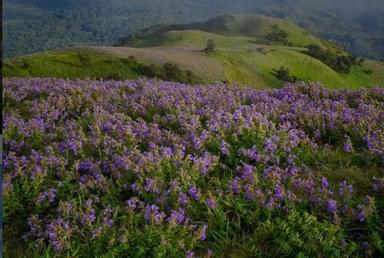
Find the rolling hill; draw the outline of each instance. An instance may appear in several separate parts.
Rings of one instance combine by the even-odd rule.
[[[336,40],[344,45],[353,53],[363,57],[384,60],[384,2],[380,0],[280,0],[239,0],[235,2],[228,0],[163,0],[159,1],[147,0],[62,0],[58,1],[50,0],[4,0],[3,5],[3,53],[5,57],[12,57],[42,51],[84,45],[109,45],[115,42],[120,36],[134,33],[138,30],[157,24],[168,24],[198,22],[220,15],[228,14],[237,15],[260,15],[273,16],[292,21],[309,31],[323,38]]]
[[[320,81],[328,87],[333,88],[356,88],[364,86],[377,86],[384,85],[384,64],[378,61],[366,60],[360,65],[354,65],[349,73],[340,73],[321,61],[308,55],[307,46],[311,44],[315,44],[335,54],[346,55],[345,50],[334,43],[315,36],[291,22],[275,18],[263,16],[220,16],[201,23],[195,23],[180,25],[171,25],[151,27],[121,40],[116,46],[96,46],[80,48],[74,48],[47,52],[6,60],[3,65],[3,69],[6,76],[25,76],[83,78],[109,78],[128,79],[146,76],[145,72],[137,69],[124,60],[129,59],[132,55],[141,63],[160,67],[167,63],[176,64],[182,71],[186,71],[199,79],[194,81],[208,83],[219,81],[235,82],[244,85],[252,85],[257,88],[281,87],[284,81],[279,80],[274,73],[282,66],[288,68],[291,74],[304,81]],[[286,42],[270,42],[267,38],[275,30],[287,32]],[[209,38],[215,42],[215,51],[209,52],[203,51]]]
[[[223,15],[210,19],[206,22],[163,26],[154,26],[140,31],[126,38],[120,39],[120,45],[129,45],[137,47],[159,46],[160,45],[172,46],[186,43],[190,43],[201,48],[206,44],[206,39],[211,37],[219,41],[225,47],[233,47],[250,43],[266,43],[265,38],[273,29],[273,26],[277,26],[280,29],[288,33],[288,41],[290,46],[305,47],[310,44],[317,44],[323,47],[332,48],[335,52],[341,48],[329,41],[323,40],[306,31],[302,28],[290,21],[266,16],[248,16]],[[197,33],[192,32],[197,31]]]

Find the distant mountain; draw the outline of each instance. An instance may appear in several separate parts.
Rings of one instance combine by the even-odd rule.
[[[288,19],[317,35],[343,43],[347,48],[356,54],[361,56],[379,59],[384,59],[384,1],[380,0],[242,0],[234,1],[222,0],[98,0],[5,0],[3,4],[3,27],[4,31],[3,51],[5,56],[13,56],[51,49],[88,44],[111,44],[123,35],[131,34],[141,29],[157,24],[168,24],[198,22],[222,14],[260,14]]]
[[[298,80],[311,81],[320,81],[326,86],[332,88],[356,88],[364,86],[384,86],[384,64],[377,61],[359,59],[352,56],[341,47],[334,43],[315,36],[292,22],[272,17],[260,16],[227,16],[213,18],[205,22],[151,27],[121,39],[118,46],[98,46],[66,49],[41,53],[5,60],[3,68],[5,76],[78,78],[131,79],[142,77],[152,77],[190,83],[210,83],[220,81],[249,85],[258,88],[270,88],[281,87],[285,81],[293,82]]]

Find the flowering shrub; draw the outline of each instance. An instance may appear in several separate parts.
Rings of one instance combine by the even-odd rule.
[[[315,84],[288,85],[280,90],[259,91],[227,85],[195,86],[150,80],[124,81],[76,81],[45,79],[5,79],[3,97],[4,130],[3,179],[5,252],[11,257],[24,257],[27,253],[47,257],[271,257],[289,256],[314,257],[379,256],[384,255],[384,170],[384,89],[376,88],[353,91],[331,91]],[[336,173],[342,169],[346,172],[341,177]]]

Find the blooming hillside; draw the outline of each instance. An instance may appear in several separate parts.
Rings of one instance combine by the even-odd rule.
[[[378,257],[384,254],[384,89],[377,88],[354,91],[331,91],[317,85],[289,85],[279,90],[262,91],[225,85],[191,86],[176,83],[146,80],[128,81],[76,81],[45,79],[4,79],[3,84],[4,174],[3,179],[5,251],[9,257],[37,256],[58,257],[335,257],[358,256]]]

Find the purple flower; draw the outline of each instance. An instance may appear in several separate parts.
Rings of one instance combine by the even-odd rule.
[[[225,156],[229,156],[230,154],[228,147],[229,149],[229,144],[227,143],[223,140],[222,139],[220,146],[221,153]]]
[[[350,136],[345,136],[344,139],[343,148],[344,152],[349,153],[351,153],[353,150],[352,143],[349,137]]]
[[[270,138],[267,138],[264,143],[265,145],[264,147],[265,151],[272,153],[274,153],[277,149],[276,141],[277,142],[279,141],[279,137],[278,136],[274,136]]]
[[[202,241],[204,241],[206,238],[206,233],[208,226],[207,224],[204,224],[200,229],[198,233],[198,239]]]
[[[192,188],[191,186],[189,190],[189,194],[194,200],[198,201],[200,199],[201,195],[200,191],[199,190],[196,186],[192,186]]]
[[[229,191],[233,192],[231,193],[236,193],[236,194],[240,192],[240,178],[236,177],[231,181],[230,180],[229,187]]]
[[[251,182],[253,182],[254,178],[254,175],[255,167],[246,163],[242,162],[242,166],[238,168],[241,174],[241,179]]]
[[[133,183],[133,185],[132,183],[130,187],[132,191],[137,193],[140,192],[140,187],[135,183]]]
[[[102,231],[102,228],[100,227],[95,228],[92,232],[92,238],[95,238],[101,235]]]
[[[274,190],[274,194],[277,199],[283,199],[284,197],[284,195],[282,187],[280,185],[276,185]]]
[[[188,196],[185,193],[181,192],[180,194],[179,192],[178,202],[180,205],[185,206],[188,204],[189,200]]]
[[[129,208],[131,209],[134,210],[138,207],[139,201],[140,200],[136,197],[132,197],[134,198],[130,198],[127,202],[128,209]]]
[[[384,178],[379,178],[373,177],[372,180],[373,181],[372,184],[372,188],[374,192],[378,192],[384,190]]]
[[[46,198],[46,193],[44,192],[42,193],[40,193],[36,200],[37,203],[40,204],[44,202]]]
[[[53,249],[57,252],[61,252],[64,248],[64,244],[61,235],[62,232],[66,232],[66,234],[70,234],[71,229],[68,223],[62,219],[60,218],[58,219],[54,219],[47,225],[46,234],[47,238],[48,237],[49,241],[53,247]]]
[[[186,257],[187,258],[195,258],[195,253],[193,251],[189,250],[188,252],[187,250]]]
[[[193,161],[194,165],[199,172],[204,176],[207,175],[214,162],[217,158],[218,157],[213,156],[208,152],[204,152],[203,156],[201,157],[192,157],[191,160]]]
[[[112,228],[113,224],[113,219],[110,217],[107,217],[103,218],[103,224],[110,228]]]
[[[160,191],[156,186],[156,181],[150,178],[146,178],[145,181],[145,185],[144,190],[147,192],[159,193]]]
[[[255,199],[255,193],[253,185],[249,184],[246,184],[244,187],[244,191],[245,197],[247,200],[252,201]]]
[[[152,222],[156,224],[158,224],[162,221],[165,216],[166,215],[162,212],[160,212],[159,207],[158,207],[155,205],[148,205],[146,206],[146,210],[144,216],[144,217],[147,222]]]
[[[326,177],[322,177],[321,182],[322,189],[328,189],[329,185],[328,179]]]
[[[77,167],[77,170],[80,172],[86,173],[88,172],[92,173],[96,172],[96,168],[92,161],[88,160],[87,160],[80,162]]]
[[[268,201],[264,204],[264,207],[268,209],[272,209],[277,206],[275,198],[271,196]]]
[[[179,182],[175,180],[171,180],[169,183],[170,189],[169,187],[169,191],[174,191],[178,189],[179,189]]]
[[[348,185],[347,181],[345,180],[343,181],[339,184],[339,192],[340,196],[345,196],[343,197],[350,195],[352,192],[353,194],[353,187],[352,185]]]
[[[95,211],[92,207],[88,212],[83,215],[81,221],[83,225],[90,223],[93,223],[96,219]]]
[[[183,222],[185,218],[185,211],[181,208],[180,208],[176,211],[172,210],[170,215],[167,220],[168,222],[178,224],[184,223]]]
[[[173,158],[172,157],[174,152],[173,152],[172,148],[168,147],[162,147],[161,150],[162,156],[167,159]]]
[[[103,224],[108,227],[111,228],[113,225],[113,221],[112,217],[113,215],[114,209],[113,209],[109,206],[102,211],[103,217]]]
[[[44,202],[44,201],[48,199],[48,203],[53,203],[55,201],[56,197],[56,189],[52,188],[49,189],[39,194],[39,196],[37,198],[36,202],[40,204]]]
[[[215,199],[211,198],[208,198],[206,201],[207,206],[211,209],[215,209],[217,208],[217,204]]]
[[[241,149],[238,151],[238,155],[241,156],[243,156],[255,161],[259,162],[261,161],[261,157],[259,156],[258,151],[256,146],[252,146],[252,148],[250,149]]]
[[[53,240],[52,242],[51,240],[51,243],[53,247],[54,251],[59,252],[63,249],[63,245],[61,241],[57,240]]]
[[[326,207],[327,211],[332,214],[336,213],[337,209],[337,202],[335,200],[329,199],[328,201],[327,199]]]
[[[289,165],[293,165],[295,161],[296,157],[295,155],[291,154],[289,154],[287,160],[287,162]]]
[[[109,227],[124,230],[137,226],[141,227],[139,215],[145,223],[189,233],[180,242],[181,248],[188,252],[187,256],[195,256],[192,247],[202,256],[210,243],[187,243],[191,236],[198,242],[209,238],[208,221],[215,222],[203,217],[222,208],[225,214],[232,210],[224,204],[239,199],[244,209],[269,213],[274,209],[279,213],[288,211],[291,207],[304,205],[307,211],[323,209],[329,216],[323,218],[346,226],[351,219],[364,224],[377,208],[373,197],[359,202],[359,194],[353,192],[352,185],[344,181],[334,189],[326,177],[310,172],[311,167],[302,156],[305,152],[322,154],[339,147],[343,153],[354,153],[363,159],[368,159],[372,166],[379,167],[384,164],[383,124],[384,116],[382,101],[384,90],[379,88],[354,91],[329,90],[314,83],[301,83],[274,90],[258,91],[251,88],[224,85],[200,86],[191,87],[177,83],[154,80],[108,81],[4,78],[4,97],[10,103],[17,103],[17,107],[10,105],[4,110],[3,128],[7,136],[5,140],[3,193],[6,197],[19,199],[26,205],[28,201],[37,201],[36,210],[26,209],[28,221],[23,221],[29,228],[24,238],[38,247],[48,247],[62,254],[83,236],[101,237],[105,240],[129,238],[129,234],[113,237]],[[26,189],[33,188],[39,179],[44,179],[43,186],[32,200],[18,189],[21,184]],[[375,197],[379,197],[384,189],[384,178],[373,178],[372,185]],[[106,206],[112,195],[119,199],[112,203],[117,205],[116,210]],[[215,139],[219,139],[219,154],[212,155]],[[329,135],[342,136],[326,144]],[[316,161],[321,166],[327,163],[326,159]],[[66,189],[69,181],[73,182],[70,189]],[[354,146],[354,139],[361,144]],[[341,146],[333,146],[339,140]],[[191,223],[200,223],[194,228]]]
[[[357,216],[357,220],[359,220],[361,222],[365,221],[366,217],[366,214],[364,210],[360,210],[362,211],[358,212]]]

